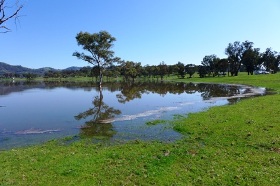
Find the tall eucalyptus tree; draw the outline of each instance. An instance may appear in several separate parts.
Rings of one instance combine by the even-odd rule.
[[[100,31],[99,33],[95,33],[91,34],[87,32],[81,32],[77,34],[76,39],[79,46],[81,45],[83,49],[87,51],[89,54],[82,53],[78,52],[74,52],[72,56],[76,56],[79,59],[81,59],[97,67],[99,71],[99,84],[100,88],[102,88],[102,84],[103,72],[106,68],[110,66],[115,62],[121,61],[118,57],[114,57],[114,51],[112,50],[113,44],[113,42],[117,40],[106,31]]]
[[[267,71],[271,71],[273,73],[277,73],[277,70],[278,72],[280,62],[279,59],[280,58],[277,52],[272,50],[271,48],[267,48],[265,52],[262,53],[262,55],[261,60],[263,64]]]
[[[253,45],[253,42],[247,41],[246,41],[242,43],[238,41],[236,41],[232,44],[233,43],[229,43],[228,47],[225,50],[225,54],[228,55],[228,59],[230,66],[230,71],[232,76],[237,76],[239,71],[241,67],[242,62],[242,58],[244,54],[244,52],[250,49],[252,49]]]
[[[259,53],[260,49],[258,48],[251,48],[247,50],[246,50],[243,55],[242,59],[242,63],[245,67],[248,74],[249,75],[253,75],[253,71],[256,70],[257,67],[259,63],[260,59],[260,51]]]

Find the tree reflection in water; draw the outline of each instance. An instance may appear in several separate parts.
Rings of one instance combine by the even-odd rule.
[[[104,88],[110,92],[117,92],[116,98],[120,104],[125,104],[136,99],[142,99],[142,96],[146,94],[157,94],[163,97],[169,94],[175,95],[186,94],[200,94],[203,100],[210,100],[214,98],[220,98],[227,99],[229,103],[234,103],[241,99],[241,97],[252,96],[250,87],[245,86],[241,86],[221,84],[186,83],[155,82],[116,82],[112,83],[104,83]],[[60,87],[73,90],[82,88],[86,91],[98,90],[100,94],[92,100],[93,107],[75,116],[75,120],[86,120],[81,129],[81,134],[87,136],[102,136],[111,137],[115,135],[115,132],[111,122],[113,122],[114,117],[121,114],[121,111],[103,102],[103,97],[102,90],[99,90],[94,82],[79,82],[57,81],[46,81],[42,82],[30,81],[25,82],[21,81],[19,82],[0,82],[0,95],[7,95],[16,92],[22,92],[29,89],[53,89]],[[237,95],[237,97],[233,96]]]
[[[192,83],[165,83],[163,82],[157,83],[141,82],[133,83],[132,84],[126,83],[121,84],[120,94],[117,94],[117,98],[119,102],[124,104],[135,99],[141,99],[142,94],[155,93],[160,94],[158,95],[164,96],[169,93],[172,94],[181,94],[185,93],[189,94],[200,93],[203,100],[208,100],[215,97],[229,97],[240,94],[240,87],[234,85],[218,84],[206,84],[202,83],[198,84]],[[249,89],[246,91],[250,91]]]
[[[85,118],[91,117],[91,119],[85,122],[85,123],[81,128],[81,134],[82,136],[91,137],[102,137],[109,138],[113,137],[116,132],[115,132],[113,128],[112,123],[107,123],[108,120],[115,117],[117,115],[121,114],[121,111],[112,107],[108,106],[103,100],[103,97],[102,90],[103,89],[99,90],[99,96],[94,97],[94,100],[92,101],[93,107],[84,112],[81,113],[76,116],[75,117],[76,120],[87,119]]]
[[[1,120],[0,137],[0,141],[5,138],[4,143],[0,144],[0,148],[7,145],[12,146],[19,144],[28,144],[39,143],[43,141],[70,135],[78,135],[81,137],[91,136],[91,139],[110,139],[110,141],[120,140],[141,139],[166,141],[179,139],[180,135],[172,130],[172,126],[168,126],[168,124],[147,125],[146,122],[156,120],[168,120],[179,114],[183,115],[194,112],[200,111],[213,106],[217,106],[235,102],[246,97],[261,95],[265,95],[266,91],[264,88],[255,88],[244,86],[210,84],[163,82],[116,82],[103,84],[103,95],[95,82],[49,81],[40,82],[34,81],[10,81],[2,81],[0,84],[0,116]],[[28,131],[33,129],[42,130],[50,130],[63,129],[58,133],[48,133],[37,135],[16,135],[17,132],[23,130]],[[77,126],[82,126],[82,129],[77,130]]]

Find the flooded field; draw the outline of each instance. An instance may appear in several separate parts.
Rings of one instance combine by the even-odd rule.
[[[114,141],[133,140],[137,139],[146,140],[172,141],[180,138],[180,134],[173,130],[171,125],[165,121],[172,120],[175,115],[185,115],[189,113],[202,111],[210,107],[237,102],[241,97],[246,97],[265,94],[265,89],[236,85],[180,83],[150,83],[146,82],[138,83],[105,83],[103,89],[99,90],[98,86],[94,83],[54,82],[12,82],[10,83],[0,83],[0,149],[3,149],[41,143],[48,140],[73,136],[77,138],[91,138],[97,141],[103,140]],[[163,121],[153,125],[148,125],[149,121]]]

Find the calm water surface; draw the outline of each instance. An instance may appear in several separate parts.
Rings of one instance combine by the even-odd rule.
[[[184,115],[193,112],[201,111],[213,106],[222,105],[237,101],[240,97],[256,95],[263,95],[266,89],[241,86],[211,84],[159,83],[117,83],[105,84],[101,92],[94,83],[46,82],[15,82],[13,83],[0,83],[0,149],[4,149],[40,143],[48,140],[70,136],[77,136],[77,138],[91,138],[97,141],[100,140],[114,141],[133,140],[137,139],[148,140],[173,141],[181,137],[168,123],[164,123],[155,125],[147,125],[147,121],[160,120],[169,120],[178,114]]]

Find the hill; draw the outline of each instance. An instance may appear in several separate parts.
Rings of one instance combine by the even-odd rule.
[[[15,74],[20,75],[24,74],[29,73],[40,75],[40,76],[45,74],[46,72],[50,71],[54,71],[71,70],[78,70],[82,67],[69,67],[65,69],[55,69],[50,67],[46,67],[35,69],[33,69],[21,66],[22,65],[10,65],[6,63],[2,62],[0,62],[0,76],[2,76],[6,74]]]

